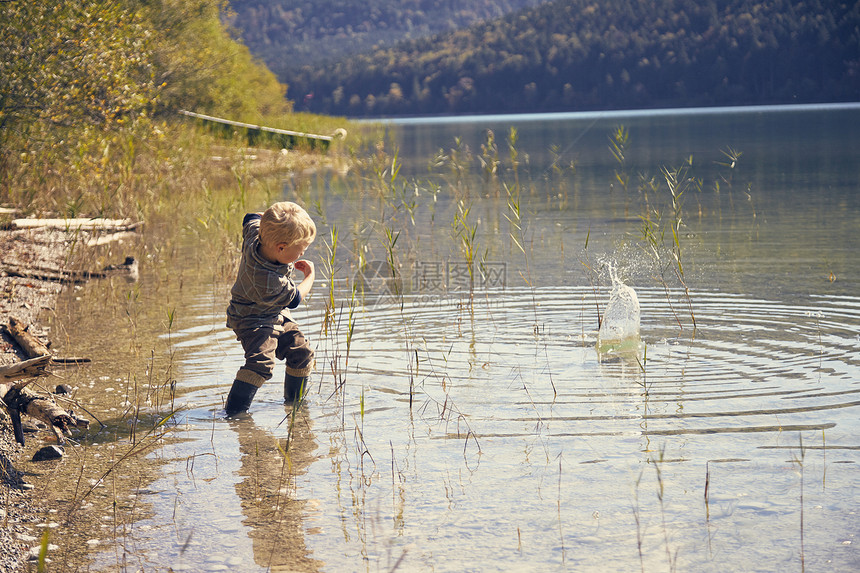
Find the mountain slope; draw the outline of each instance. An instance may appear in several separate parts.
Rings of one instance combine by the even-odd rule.
[[[320,68],[304,67],[300,73],[283,79],[291,85],[289,96],[297,100],[297,108],[332,114],[356,116],[379,116],[405,114],[476,113],[848,101],[860,99],[860,2],[836,0],[656,0],[648,3],[635,0],[558,0],[470,28],[353,56]]]
[[[241,31],[242,39],[252,52],[265,61],[268,67],[284,81],[303,65],[314,65],[328,59],[341,58],[355,54],[393,45],[397,42],[416,39],[469,26],[478,22],[498,18],[524,7],[535,6],[546,0],[432,0],[229,0],[230,7],[236,13],[231,23]]]

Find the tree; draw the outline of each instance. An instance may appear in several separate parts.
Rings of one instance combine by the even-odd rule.
[[[145,33],[145,21],[140,14],[116,2],[84,1],[78,2],[0,2],[0,130],[28,121],[45,121],[62,127],[85,123],[106,126],[131,119],[150,110],[158,92],[154,81],[151,36]]]

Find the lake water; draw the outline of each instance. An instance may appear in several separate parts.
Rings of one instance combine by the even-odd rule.
[[[410,120],[392,123],[385,158],[347,177],[320,175],[285,179],[282,197],[304,201],[318,223],[319,237],[308,254],[317,264],[318,281],[309,303],[293,315],[318,348],[310,395],[291,429],[281,397],[282,366],[258,394],[247,419],[224,420],[222,404],[243,354],[223,324],[230,279],[190,270],[164,284],[142,276],[136,310],[174,356],[169,376],[176,381],[178,413],[170,437],[150,453],[162,476],[133,488],[140,514],[111,529],[121,544],[95,556],[94,568],[157,571],[282,570],[363,571],[668,571],[859,570],[860,566],[860,290],[860,132],[860,106],[826,106]],[[639,341],[597,353],[597,331],[611,289],[610,268],[637,293],[641,316]],[[189,234],[173,248],[195,269],[205,265],[206,247]],[[131,377],[119,366],[95,386],[115,380],[128,391]],[[623,164],[610,150],[611,137],[624,126]],[[507,145],[511,127],[516,128],[516,166]],[[499,155],[487,150],[487,130],[492,130]],[[103,296],[95,284],[78,297]],[[164,317],[171,307],[177,318],[167,329]],[[290,568],[290,552],[308,555]],[[93,346],[106,342],[89,326]]]

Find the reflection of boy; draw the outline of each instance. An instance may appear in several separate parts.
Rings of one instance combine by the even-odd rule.
[[[226,401],[225,408],[228,417],[248,409],[258,388],[272,377],[276,357],[286,361],[286,375],[284,385],[284,396],[287,401],[295,401],[303,396],[308,376],[312,368],[314,352],[290,315],[289,309],[296,308],[312,289],[316,271],[312,262],[300,258],[316,236],[316,227],[307,212],[294,202],[278,202],[262,213],[247,214],[243,221],[243,238],[242,253],[237,278],[231,290],[231,300],[227,310],[227,326],[234,331],[245,352],[245,364],[239,369]],[[303,273],[304,277],[297,285],[292,279],[293,268]]]

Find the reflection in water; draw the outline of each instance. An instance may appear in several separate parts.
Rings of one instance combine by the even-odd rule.
[[[308,557],[301,518],[304,504],[297,499],[296,476],[305,472],[313,458],[314,440],[311,429],[311,420],[306,407],[293,408],[287,404],[285,424],[289,425],[288,438],[278,439],[270,432],[256,425],[251,414],[228,419],[229,427],[237,434],[240,454],[240,467],[237,473],[243,478],[235,486],[245,518],[242,523],[251,529],[249,534],[253,542],[254,560],[259,567],[273,571],[310,571],[318,569],[318,562]]]

